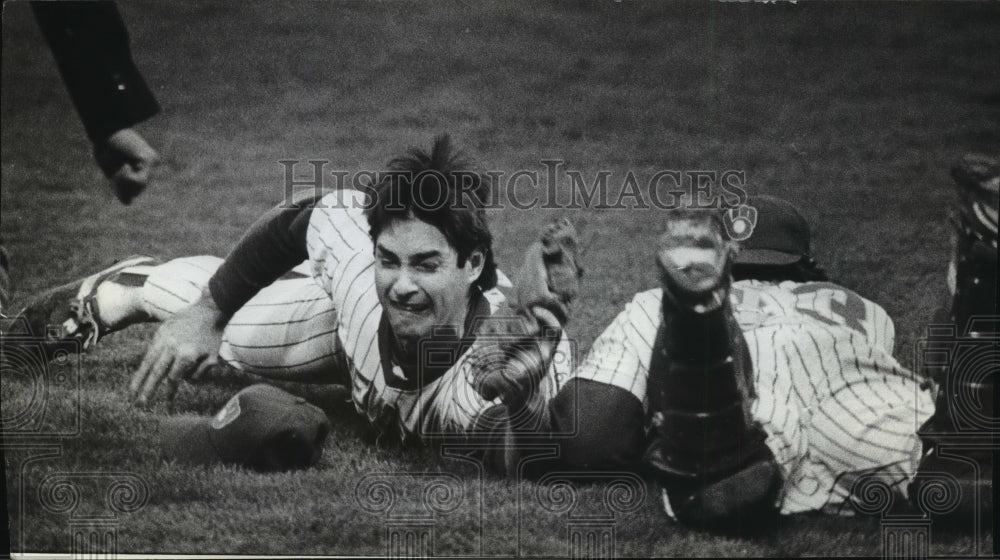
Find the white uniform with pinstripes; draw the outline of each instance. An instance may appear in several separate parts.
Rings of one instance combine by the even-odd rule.
[[[916,430],[934,410],[929,392],[920,389],[918,380],[893,358],[894,326],[883,308],[842,287],[827,282],[774,284],[750,280],[733,283],[730,296],[734,312],[741,326],[752,359],[758,397],[751,411],[768,434],[767,444],[779,463],[785,483],[778,501],[783,514],[817,510],[833,513],[852,514],[847,498],[852,485],[859,475],[877,470],[901,492],[917,467],[921,445]],[[575,376],[618,386],[632,393],[646,406],[646,388],[652,345],[661,321],[661,289],[638,293],[594,344]]]
[[[263,289],[235,313],[225,330],[219,357],[238,368],[276,379],[308,372],[328,373],[331,383],[349,384],[356,409],[382,430],[399,430],[405,437],[463,432],[471,427],[476,415],[500,401],[487,402],[471,386],[473,356],[487,345],[476,343],[444,374],[420,390],[403,390],[387,385],[385,375],[403,375],[399,367],[385,373],[378,348],[378,326],[383,312],[374,285],[374,251],[363,209],[363,192],[339,190],[324,197],[312,211],[307,236],[309,260],[295,269],[307,277],[280,280]],[[196,300],[222,259],[204,256],[176,259],[152,269],[142,291],[148,308],[159,319],[164,319]],[[539,390],[551,397],[573,369],[569,341],[564,336],[552,365]],[[494,314],[505,299],[499,290],[493,289],[484,293]]]

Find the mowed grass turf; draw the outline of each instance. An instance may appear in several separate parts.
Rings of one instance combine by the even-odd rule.
[[[745,171],[750,191],[782,195],[798,205],[813,225],[815,256],[838,282],[881,304],[895,320],[898,359],[911,368],[917,340],[945,293],[945,268],[949,253],[947,206],[955,199],[947,170],[966,151],[1000,151],[1000,7],[994,3],[805,4],[501,3],[487,6],[457,1],[423,3],[283,2],[122,2],[137,61],[165,111],[140,129],[164,156],[153,187],[128,208],[116,203],[91,159],[90,148],[26,3],[4,5],[2,79],[2,235],[11,258],[17,308],[34,292],[90,273],[125,255],[225,254],[249,224],[285,196],[283,160],[327,159],[327,170],[381,169],[388,158],[446,131],[491,171],[544,170],[541,159],[559,159],[589,180],[606,169],[613,196],[630,170],[643,182],[659,169]],[[317,468],[267,476],[231,467],[189,468],[160,461],[154,432],[166,414],[212,413],[252,378],[223,370],[199,385],[184,385],[173,405],[137,411],[124,398],[131,371],[139,365],[151,325],[109,336],[95,351],[38,377],[6,370],[2,379],[4,412],[41,410],[26,426],[43,432],[78,427],[78,435],[58,439],[6,438],[7,482],[12,551],[69,552],[72,528],[95,516],[111,515],[121,553],[386,554],[389,531],[429,516],[437,555],[567,555],[572,524],[586,519],[614,530],[614,551],[621,556],[881,555],[879,519],[786,516],[775,532],[758,539],[726,538],[690,531],[666,520],[654,486],[639,487],[631,512],[616,513],[605,506],[609,485],[582,487],[572,512],[556,506],[547,486],[482,477],[469,465],[439,462],[436,451],[376,439],[337,389],[284,385],[324,406],[335,426]],[[507,209],[491,211],[498,261],[509,272],[543,224],[560,215],[575,220],[587,244],[585,282],[571,329],[582,354],[634,293],[656,285],[652,251],[663,213],[640,209]],[[933,527],[930,555],[982,555],[994,542],[985,527],[979,538]],[[147,491],[135,507],[106,505],[109,480],[128,480]],[[382,472],[394,485],[395,509],[378,512],[379,494],[358,494],[359,484]],[[71,511],[51,486],[72,472],[81,504]],[[424,491],[436,479],[452,490],[438,510],[427,509]],[[523,187],[522,199],[543,190]]]

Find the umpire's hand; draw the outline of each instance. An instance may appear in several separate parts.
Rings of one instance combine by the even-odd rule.
[[[200,299],[161,324],[141,364],[133,375],[130,385],[130,397],[138,406],[146,406],[161,382],[165,382],[167,399],[172,399],[181,380],[190,377],[199,377],[209,368],[218,363],[218,353],[222,339],[223,330],[228,318],[218,308],[206,288]]]
[[[124,204],[128,204],[148,186],[152,169],[159,160],[159,155],[138,132],[130,128],[126,128],[113,133],[110,137],[94,146],[95,159],[105,175],[109,180],[117,198]]]

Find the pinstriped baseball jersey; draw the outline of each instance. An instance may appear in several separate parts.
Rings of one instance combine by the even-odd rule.
[[[399,383],[387,382],[387,375],[406,380],[401,368],[394,366],[391,371],[384,371],[378,340],[379,324],[383,315],[374,284],[375,257],[363,208],[365,194],[357,191],[337,191],[326,196],[313,209],[307,234],[308,253],[313,278],[327,292],[338,312],[337,336],[349,364],[353,400],[357,410],[382,429],[399,428],[404,436],[455,433],[469,429],[479,413],[500,401],[486,402],[473,388],[471,381],[475,374],[470,357],[486,350],[487,345],[477,342],[460,356],[453,357],[454,363],[448,371],[419,390],[398,388]],[[553,396],[557,389],[557,380],[570,374],[572,367],[571,359],[554,360],[540,387],[544,395]],[[495,287],[483,294],[490,303],[490,313],[496,313],[505,298]],[[570,358],[569,341],[564,337],[557,351]]]
[[[881,471],[902,493],[909,476],[915,471],[921,446],[915,431],[934,409],[928,392],[920,390],[918,381],[892,357],[894,326],[882,307],[840,286],[824,282],[775,284],[750,280],[734,283],[729,294],[734,313],[743,331],[753,364],[757,397],[751,411],[768,434],[767,442],[783,472],[784,486],[778,501],[783,514],[815,510],[851,514],[846,504],[851,485],[862,472]],[[574,376],[615,385],[632,393],[646,406],[646,386],[653,343],[661,321],[661,289],[639,292],[598,339]]]

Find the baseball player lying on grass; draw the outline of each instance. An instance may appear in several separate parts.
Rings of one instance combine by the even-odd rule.
[[[937,501],[942,518],[967,528],[989,527],[992,510],[992,449],[989,431],[959,428],[955,418],[974,415],[995,427],[992,373],[939,370],[934,374],[940,387],[936,403],[917,377],[893,359],[894,324],[880,306],[830,281],[811,259],[808,223],[790,203],[769,196],[749,199],[760,220],[740,251],[724,232],[723,216],[694,211],[677,211],[667,218],[656,255],[663,287],[637,294],[592,346],[589,355],[549,403],[542,394],[536,408],[550,433],[576,433],[580,436],[561,439],[559,458],[529,463],[534,470],[644,471],[661,484],[666,514],[690,525],[727,531],[756,530],[770,525],[776,514],[815,511],[852,514],[851,501],[864,503],[863,483],[877,482],[916,502]],[[996,362],[997,192],[1000,166],[990,160],[971,158],[955,169],[964,201],[951,277],[957,280],[950,320],[968,338],[982,340],[976,359]]]
[[[505,429],[506,403],[525,391],[511,391],[504,374],[482,375],[484,368],[524,351],[525,335],[545,331],[567,359],[552,360],[537,389],[544,395],[554,396],[558,377],[571,371],[567,341],[558,327],[567,319],[566,303],[572,293],[554,294],[547,290],[546,269],[555,265],[577,274],[570,259],[574,233],[568,222],[553,224],[527,252],[516,312],[504,305],[483,206],[490,187],[452,150],[447,136],[436,140],[430,152],[414,150],[388,164],[392,171],[370,191],[336,191],[299,208],[273,209],[252,226],[225,260],[209,256],[179,258],[161,264],[146,256],[127,259],[106,270],[37,296],[21,314],[36,334],[47,332],[46,325],[61,325],[47,341],[51,350],[73,338],[89,349],[105,335],[140,321],[163,321],[130,382],[129,392],[139,405],[148,403],[161,385],[171,398],[181,380],[198,376],[220,359],[239,369],[277,380],[339,384],[350,386],[355,408],[380,430],[408,438]],[[486,460],[504,464],[502,449]]]
[[[578,276],[570,227],[551,229],[528,252],[519,282],[520,334],[535,334],[537,345],[510,343],[500,352],[481,351],[490,345],[473,339],[475,318],[500,316],[488,235],[479,210],[462,208],[426,214],[404,194],[427,184],[385,184],[379,189],[397,189],[402,210],[376,205],[367,215],[338,199],[327,199],[309,210],[273,212],[256,225],[224,262],[204,256],[157,265],[131,260],[99,275],[42,296],[25,311],[34,324],[44,324],[73,301],[65,333],[91,343],[103,334],[141,319],[166,319],[130,386],[139,401],[148,400],[163,380],[171,393],[178,381],[218,356],[237,367],[279,379],[314,380],[350,384],[356,408],[383,429],[398,429],[404,436],[472,432],[479,426],[502,427],[505,441],[531,443],[552,433],[577,435],[558,439],[559,459],[521,464],[517,444],[486,457],[492,466],[509,474],[516,470],[648,471],[664,486],[667,513],[683,522],[710,527],[742,526],[775,512],[846,511],[852,485],[866,473],[876,473],[903,492],[916,469],[953,472],[972,489],[991,480],[992,464],[979,457],[979,472],[922,452],[916,427],[929,417],[934,403],[917,378],[892,359],[893,323],[879,306],[829,281],[809,258],[808,226],[791,204],[766,197],[751,201],[760,216],[755,231],[737,256],[718,219],[695,213],[668,215],[656,259],[662,270],[663,288],[638,294],[595,343],[583,365],[571,372],[568,360],[555,360]],[[964,228],[979,235],[961,255],[986,255],[959,261],[954,309],[992,309],[987,290],[970,291],[970,286],[996,286],[996,194],[993,188],[992,222],[963,211]],[[432,152],[393,162],[396,169],[455,169],[442,142]],[[928,450],[950,437],[948,400],[942,399],[927,426],[943,426],[941,439],[928,438]],[[429,340],[451,358],[432,364],[413,349]],[[518,430],[503,422],[515,410],[533,413],[532,429]],[[311,276],[268,284],[304,260]],[[503,330],[485,320],[490,335]],[[964,325],[967,314],[953,320]]]

